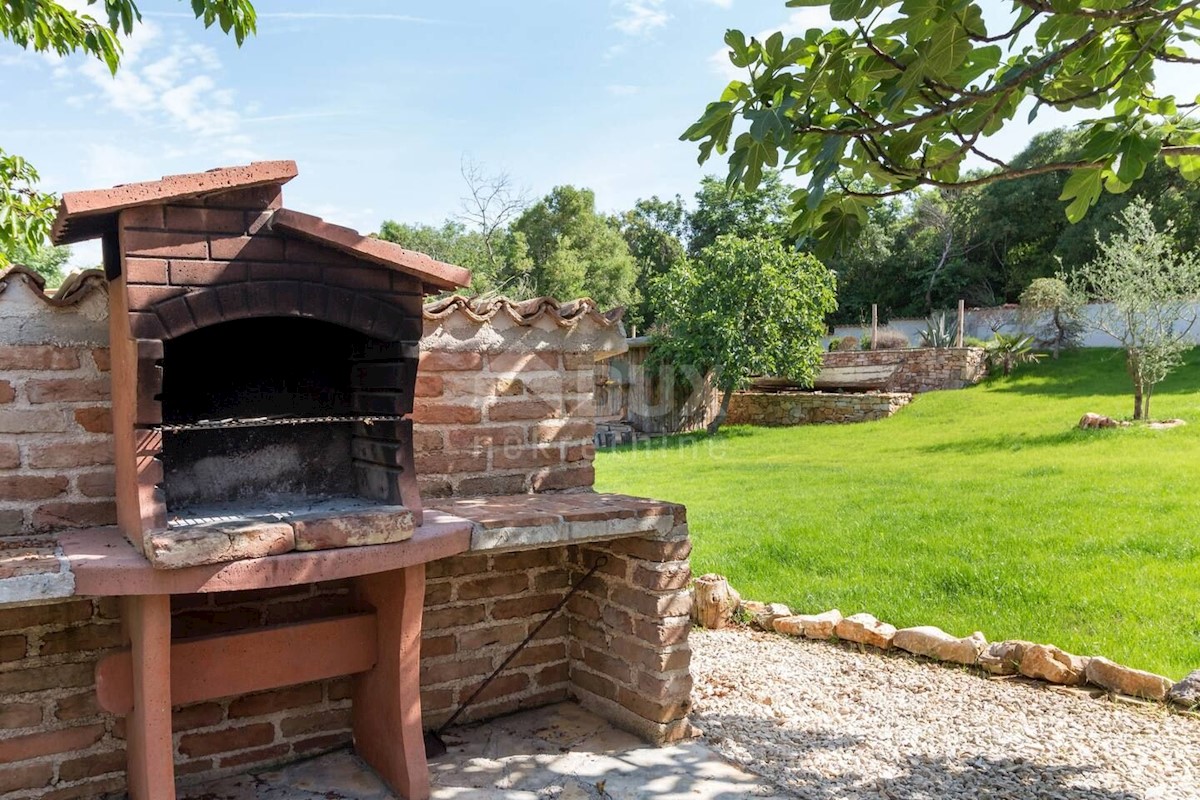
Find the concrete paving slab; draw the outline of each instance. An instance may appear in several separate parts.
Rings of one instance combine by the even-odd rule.
[[[731,800],[748,797],[775,799],[785,796],[774,787],[730,763],[698,740],[661,748],[649,746],[573,703],[563,703],[453,730],[445,736],[449,752],[430,763],[433,800],[635,800],[642,797],[669,800]],[[276,769],[214,781],[181,791],[180,800],[395,800],[371,769],[349,751],[339,751]]]

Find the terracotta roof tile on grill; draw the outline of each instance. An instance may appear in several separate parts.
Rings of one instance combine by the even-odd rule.
[[[93,269],[69,275],[63,283],[51,295],[45,291],[45,278],[28,267],[21,265],[13,265],[0,271],[0,296],[8,287],[10,282],[16,280],[24,281],[27,287],[40,299],[53,306],[62,307],[76,304],[88,296],[95,290],[101,290],[106,284],[103,270]]]
[[[505,315],[518,325],[526,326],[532,325],[544,317],[561,327],[570,327],[587,317],[605,329],[619,323],[625,310],[622,306],[606,312],[600,312],[596,303],[588,297],[561,303],[553,298],[543,297],[517,301],[502,296],[489,298],[471,298],[455,295],[425,305],[423,310],[425,319],[439,320],[460,312],[473,321],[481,323],[492,320],[498,315]]]
[[[272,229],[285,231],[365,260],[409,274],[432,286],[442,289],[466,287],[471,281],[470,272],[463,268],[438,261],[426,255],[374,237],[365,236],[350,228],[330,223],[318,217],[284,208],[274,211],[269,224]]]
[[[83,219],[113,214],[124,209],[142,205],[164,203],[218,193],[269,185],[282,185],[298,175],[296,162],[289,160],[254,162],[248,165],[217,168],[204,172],[166,176],[158,180],[120,185],[109,188],[65,193],[61,199],[52,232],[52,239],[57,245],[94,237],[95,233],[88,227],[81,231],[72,231],[72,224]]]

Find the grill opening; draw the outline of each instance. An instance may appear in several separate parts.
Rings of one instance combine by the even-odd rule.
[[[404,453],[411,447],[411,424],[402,417],[410,410],[415,364],[394,345],[338,325],[312,319],[267,317],[227,322],[203,328],[163,343],[162,434],[163,485],[169,522],[267,514],[285,515],[344,504],[353,507],[372,502],[400,503],[393,477],[405,467]]]

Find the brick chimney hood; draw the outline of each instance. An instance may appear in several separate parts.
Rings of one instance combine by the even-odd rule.
[[[101,237],[109,291],[118,526],[155,568],[176,568],[307,550],[402,541],[422,522],[422,507],[413,464],[412,414],[424,295],[468,285],[469,271],[282,206],[282,185],[298,174],[294,161],[271,161],[63,195],[51,236],[58,245]]]

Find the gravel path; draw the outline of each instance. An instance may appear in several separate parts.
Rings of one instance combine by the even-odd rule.
[[[1171,713],[1159,707],[1134,706],[1067,694],[1024,681],[986,679],[958,669],[901,656],[744,630],[692,631],[695,711],[692,718],[715,749],[800,797],[814,800],[964,798],[979,800],[1171,800],[1200,797],[1200,718]]]

